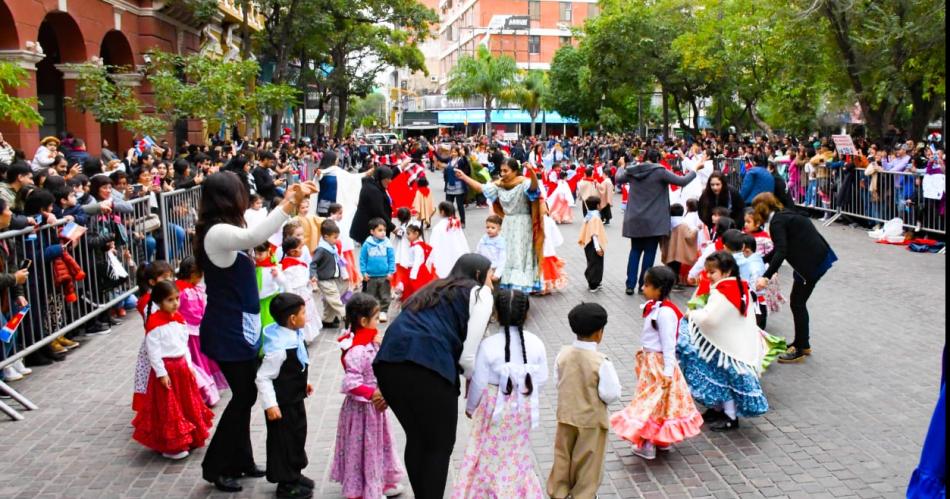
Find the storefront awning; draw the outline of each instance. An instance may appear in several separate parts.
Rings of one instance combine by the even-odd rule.
[[[483,124],[485,113],[483,109],[469,109],[467,110],[454,110],[438,111],[438,122],[445,125],[468,124]],[[504,123],[514,124],[519,123],[530,124],[532,120],[527,111],[515,109],[492,110],[491,115],[491,123],[506,124]],[[540,113],[535,122],[539,124],[543,121],[550,125],[567,124],[578,124],[577,120],[563,117],[557,112]]]

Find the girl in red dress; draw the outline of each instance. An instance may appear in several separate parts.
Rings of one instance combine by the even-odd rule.
[[[402,297],[403,303],[415,292],[423,287],[436,277],[428,262],[432,248],[422,239],[422,229],[419,225],[413,224],[409,224],[406,230],[406,236],[410,244],[412,266],[410,267],[408,283],[407,281]]]
[[[133,406],[136,415],[132,422],[134,428],[133,439],[147,447],[157,451],[167,458],[177,460],[188,456],[190,450],[203,446],[212,426],[213,414],[204,404],[194,376],[188,345],[188,335],[183,318],[179,311],[179,292],[174,282],[161,280],[152,287],[150,301],[155,307],[146,307],[146,335],[144,339],[144,360],[140,354],[136,372]]]

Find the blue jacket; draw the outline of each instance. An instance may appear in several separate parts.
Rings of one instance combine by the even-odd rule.
[[[774,192],[775,186],[775,181],[771,174],[765,167],[759,166],[755,166],[747,171],[744,177],[741,188],[740,193],[747,205],[751,203],[755,196],[764,192]]]
[[[364,242],[361,248],[359,260],[360,272],[371,277],[387,277],[395,272],[395,254],[394,249],[389,239],[380,239],[370,236]]]

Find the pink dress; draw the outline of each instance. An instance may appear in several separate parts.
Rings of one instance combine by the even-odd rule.
[[[180,306],[179,310],[185,321],[185,327],[189,334],[188,341],[188,346],[191,357],[196,382],[203,399],[207,405],[214,406],[220,399],[219,391],[229,387],[216,362],[202,353],[200,348],[199,327],[206,307],[206,297],[203,287],[191,285],[182,281],[177,281],[180,292]]]
[[[378,345],[371,343],[352,347],[345,355],[344,376],[341,390],[346,396],[340,411],[334,456],[330,478],[342,485],[343,497],[381,498],[385,488],[399,483],[404,475],[403,466],[397,454],[387,411],[378,412],[367,398],[354,394],[353,390],[370,388],[375,391],[377,382],[371,366],[378,350]]]

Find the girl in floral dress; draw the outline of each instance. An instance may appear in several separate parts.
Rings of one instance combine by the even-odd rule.
[[[504,218],[501,235],[506,239],[506,254],[505,267],[500,270],[500,287],[504,289],[510,288],[528,292],[542,292],[541,261],[543,257],[544,235],[543,210],[541,204],[539,183],[536,172],[526,163],[527,177],[520,176],[521,166],[516,159],[511,158],[500,167],[500,179],[492,183],[482,184],[456,170],[456,175],[474,190],[483,193],[492,204],[494,213]]]
[[[544,343],[535,335],[522,329],[530,306],[528,295],[520,291],[509,289],[499,291],[495,301],[495,312],[502,331],[481,341],[476,358],[474,372],[469,388],[466,413],[473,421],[469,440],[454,487],[453,499],[510,498],[544,498],[543,490],[535,472],[530,445],[530,432],[539,422],[539,395],[548,376],[547,358]]]
[[[678,277],[668,266],[657,266],[649,269],[645,275],[644,294],[649,301],[644,305],[644,323],[641,338],[642,350],[636,354],[636,369],[637,383],[636,394],[629,406],[611,416],[610,423],[613,430],[620,437],[634,444],[634,454],[646,459],[654,459],[657,449],[666,450],[673,444],[699,434],[703,420],[691,398],[690,391],[676,360],[676,340],[682,313],[669,299],[669,295]]]
[[[335,450],[330,479],[342,484],[342,494],[348,498],[368,498],[377,499],[384,495],[388,497],[398,495],[404,490],[400,483],[404,473],[402,464],[396,453],[391,425],[388,418],[388,407],[378,388],[372,365],[379,347],[377,330],[380,307],[376,299],[366,293],[355,293],[346,304],[346,322],[348,329],[338,340],[342,351],[341,360],[345,372],[341,388],[345,398],[339,416]]]

